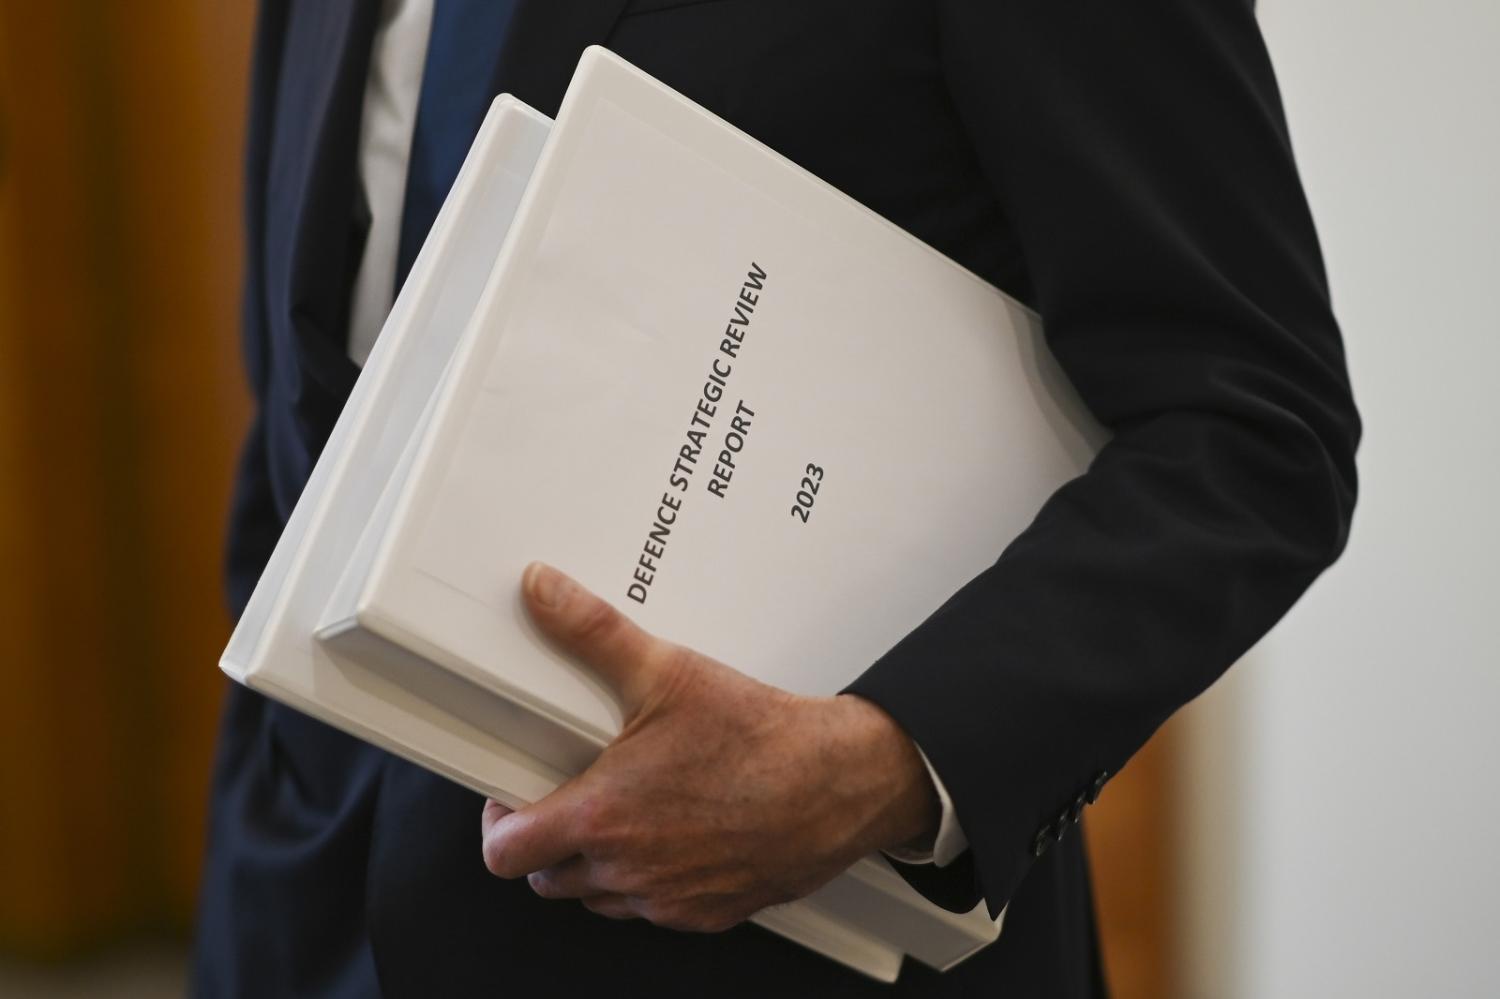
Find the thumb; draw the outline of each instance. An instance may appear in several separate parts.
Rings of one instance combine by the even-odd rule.
[[[645,701],[659,673],[663,643],[634,624],[627,616],[557,569],[540,562],[532,562],[523,573],[522,592],[528,611],[540,629],[555,643],[588,666],[614,691],[628,721]]]

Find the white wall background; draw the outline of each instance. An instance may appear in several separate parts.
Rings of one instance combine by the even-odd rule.
[[[1217,689],[1188,711],[1190,810],[1186,818],[1183,972],[1191,996],[1243,999],[1310,997],[1500,997],[1500,90],[1500,0],[1262,0],[1259,11],[1286,99],[1295,145],[1322,238],[1367,432],[1361,454],[1362,492],[1349,551],[1278,629]]]

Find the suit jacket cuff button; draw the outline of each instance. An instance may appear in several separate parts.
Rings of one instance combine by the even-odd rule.
[[[1108,780],[1110,776],[1109,771],[1101,771],[1095,777],[1087,793],[1087,803],[1092,804],[1096,802],[1105,784]]]
[[[1051,827],[1047,826],[1038,831],[1033,841],[1032,850],[1034,858],[1040,858],[1045,854],[1052,844],[1054,837]]]

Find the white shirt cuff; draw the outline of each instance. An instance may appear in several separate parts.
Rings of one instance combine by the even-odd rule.
[[[891,859],[908,864],[933,864],[940,868],[948,865],[968,848],[968,841],[957,819],[950,795],[924,752],[917,745],[917,750],[927,771],[939,800],[941,811],[940,824],[931,849],[894,848],[884,851]]]

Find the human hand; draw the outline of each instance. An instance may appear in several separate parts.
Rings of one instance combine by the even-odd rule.
[[[540,801],[513,813],[494,800],[486,803],[482,818],[484,860],[491,873],[506,878],[527,877],[533,890],[545,898],[577,898],[591,910],[614,918],[642,918],[669,928],[713,932],[732,927],[765,907],[806,896],[868,853],[930,836],[939,818],[935,792],[915,745],[882,709],[856,696],[801,697],[759,682],[705,656],[647,634],[617,610],[555,569],[534,562],[522,577],[525,603],[540,629],[609,684],[624,710],[623,730],[591,767]]]

